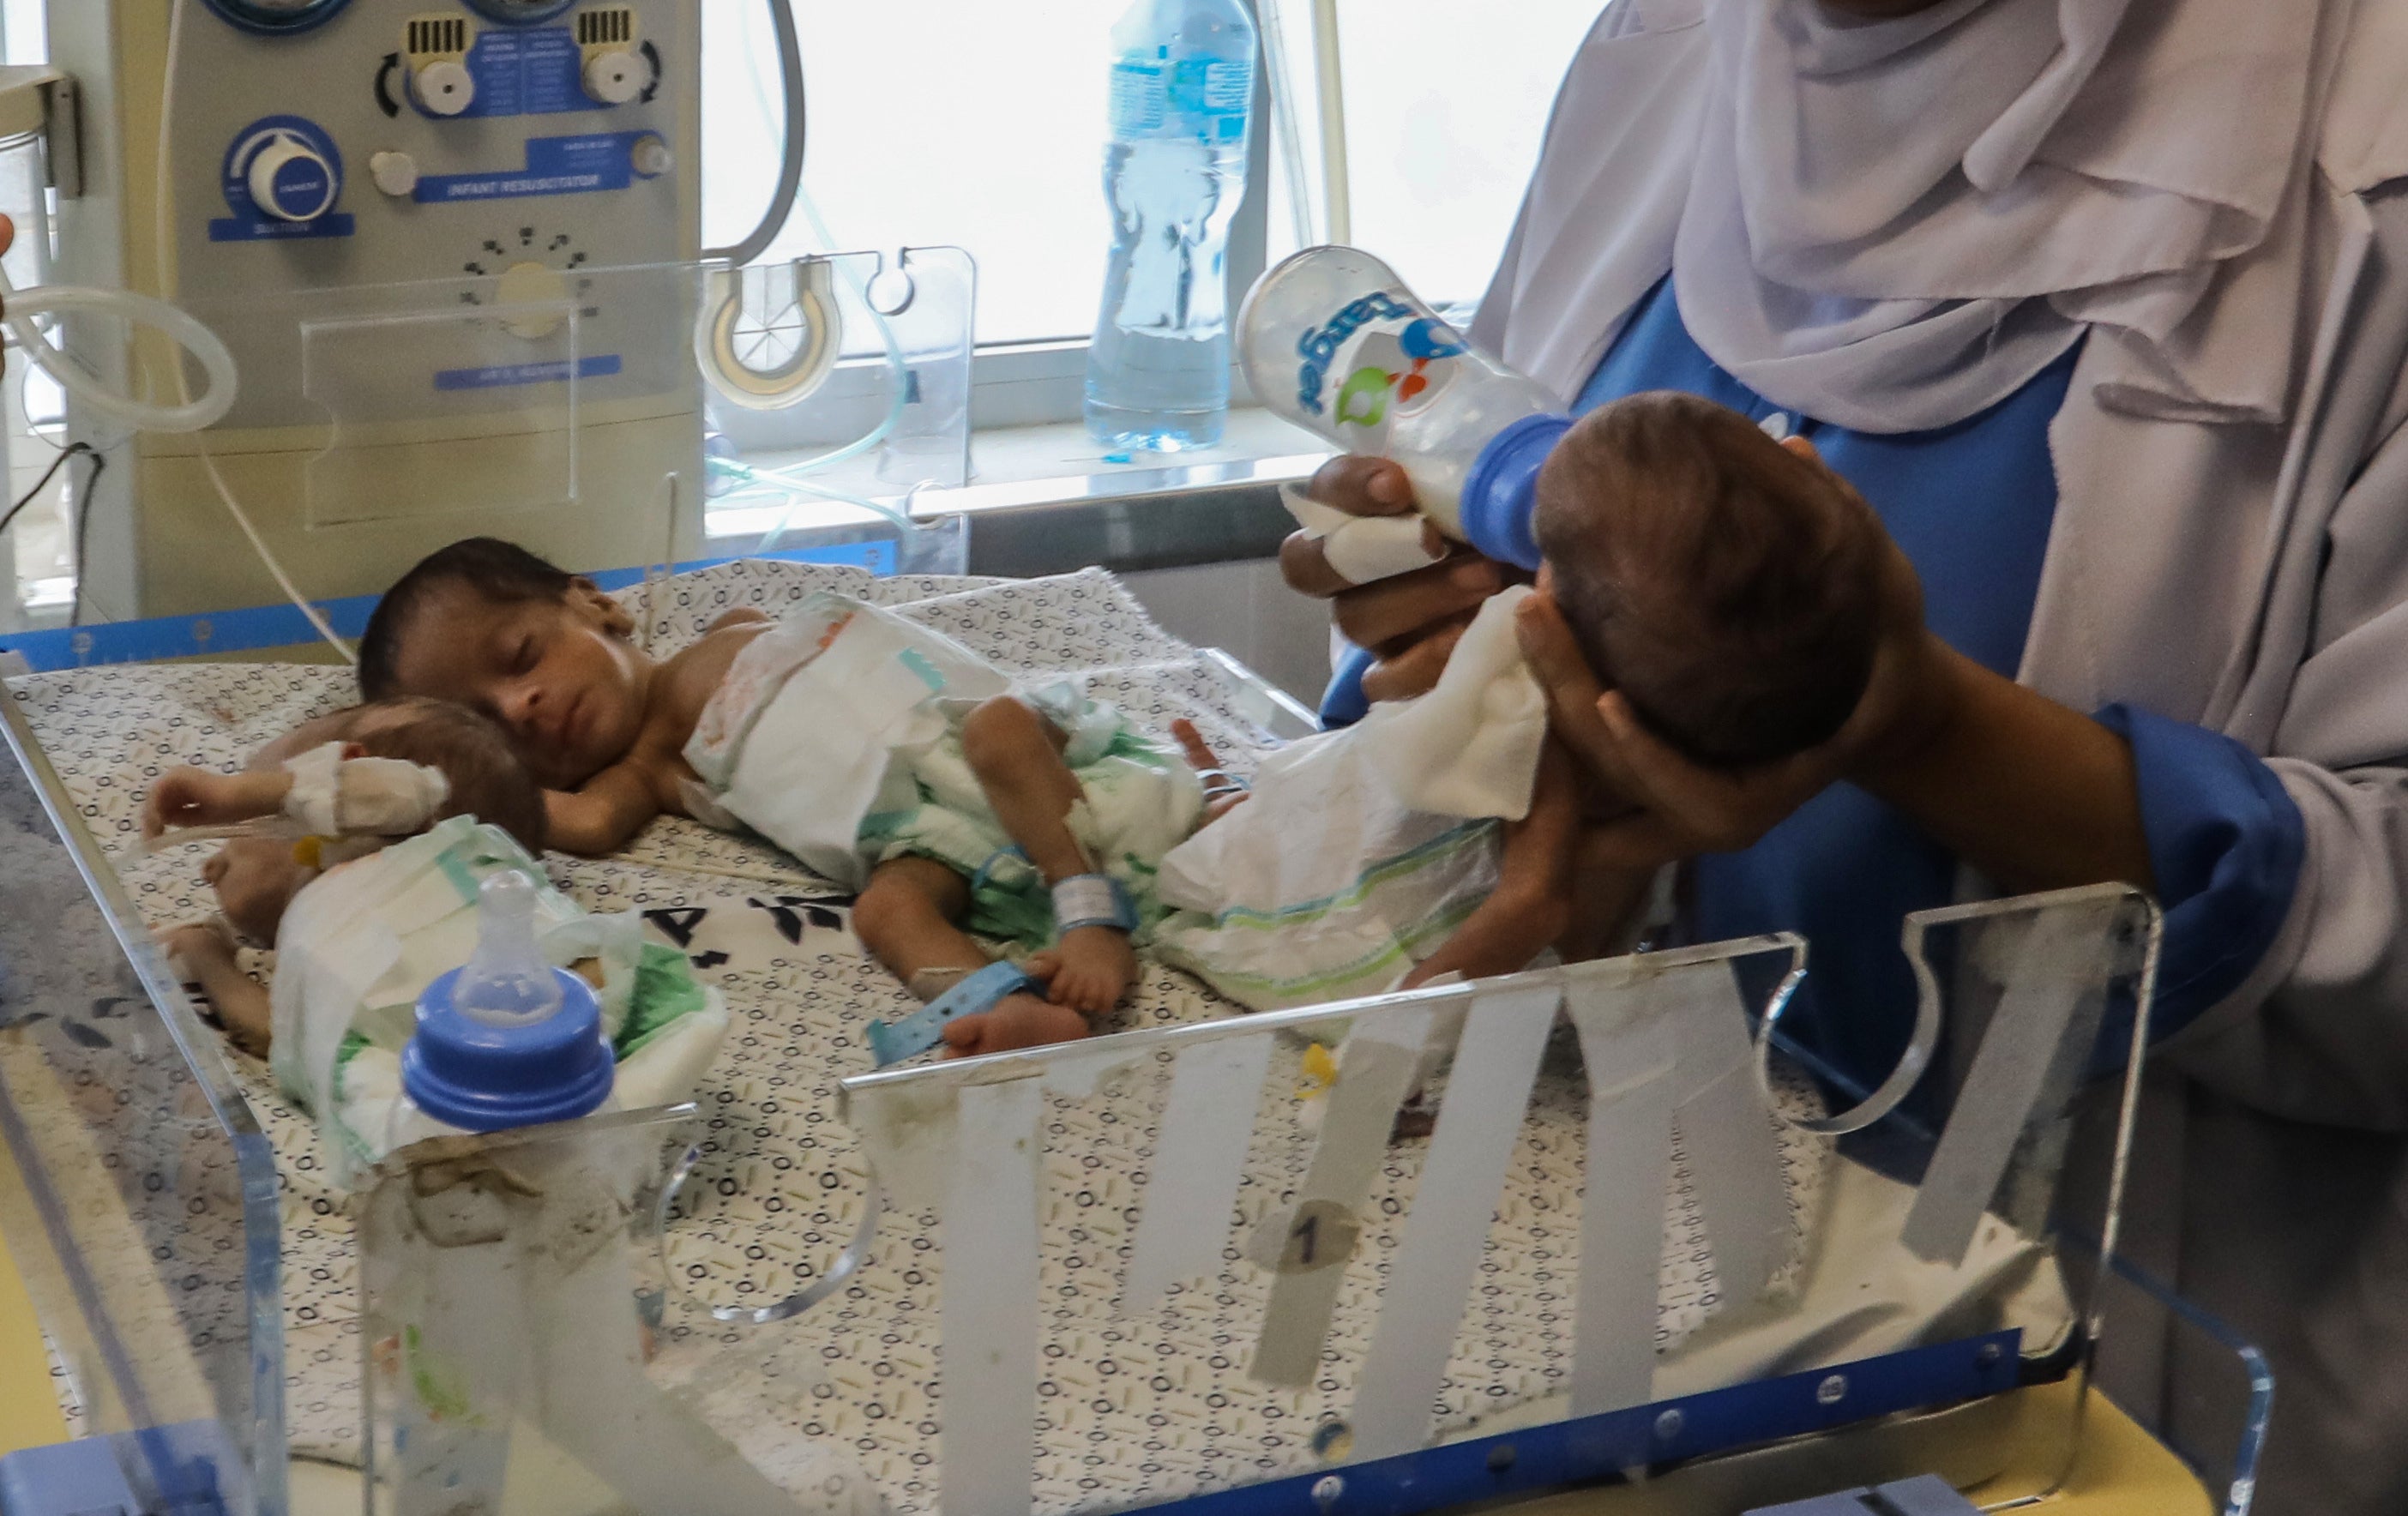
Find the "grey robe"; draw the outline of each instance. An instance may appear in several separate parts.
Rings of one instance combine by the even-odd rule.
[[[2306,852],[2295,900],[2278,938],[2240,991],[2158,1047],[2126,1214],[2141,1259],[2269,1351],[2277,1371],[2274,1428],[2258,1507],[2269,1516],[2392,1516],[2408,1511],[2408,2],[2359,0],[2323,46],[2323,126],[2308,131],[2293,192],[2308,200],[2292,245],[2222,278],[2217,299],[2272,268],[2300,270],[2299,343],[2264,360],[2290,370],[2287,411],[2272,421],[2186,416],[2177,405],[2134,403],[2120,384],[2131,363],[2111,339],[2087,343],[2051,436],[2061,493],[2020,679],[2079,710],[2124,700],[2226,733],[2267,758],[2303,814]],[[1682,187],[1671,143],[1693,126],[1703,46],[1698,0],[1628,0],[1601,20],[1566,81],[1534,185],[1472,336],[1567,394],[1578,391],[1638,299],[1667,271]],[[2199,340],[2215,341],[2213,304]]]

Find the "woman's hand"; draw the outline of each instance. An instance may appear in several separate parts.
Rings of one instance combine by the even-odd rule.
[[[1914,746],[1944,721],[1950,686],[1942,650],[1924,627],[1920,586],[1905,556],[1892,544],[1883,576],[1882,608],[1885,629],[1869,685],[1850,721],[1830,742],[1790,758],[1742,769],[1711,768],[1693,763],[1644,728],[1621,693],[1603,690],[1550,596],[1535,594],[1519,609],[1517,629],[1523,649],[1549,698],[1552,730],[1580,760],[1588,779],[1584,836],[1578,858],[1584,868],[1649,870],[1702,853],[1745,850],[1811,798],[1869,757]]]
[[[1332,600],[1338,627],[1355,645],[1371,650],[1381,661],[1365,676],[1364,692],[1373,701],[1403,699],[1425,693],[1436,683],[1455,645],[1484,602],[1509,584],[1508,570],[1470,549],[1454,543],[1450,557],[1429,567],[1365,585],[1355,586],[1330,568],[1320,538],[1301,531],[1288,538],[1282,550],[1282,568],[1291,587],[1307,595]],[[1304,491],[1311,498],[1357,516],[1402,515],[1415,509],[1412,486],[1401,467],[1390,460],[1345,455],[1324,465]]]

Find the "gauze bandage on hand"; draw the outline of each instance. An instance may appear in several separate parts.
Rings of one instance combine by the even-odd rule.
[[[342,744],[329,743],[289,761],[283,765],[294,781],[283,812],[310,834],[323,836],[401,837],[426,829],[450,794],[449,781],[441,772],[400,760],[344,757]]]
[[[1332,571],[1354,585],[1362,585],[1428,566],[1447,555],[1442,540],[1434,550],[1431,545],[1438,534],[1420,514],[1360,518],[1308,498],[1295,485],[1282,485],[1281,497],[1291,514],[1307,533],[1322,540],[1326,561]]]

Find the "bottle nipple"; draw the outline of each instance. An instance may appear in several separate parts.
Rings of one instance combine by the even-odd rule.
[[[563,1005],[563,991],[552,968],[537,948],[533,922],[538,895],[537,885],[523,873],[512,870],[488,879],[480,890],[479,941],[453,991],[452,1005],[463,1016],[485,1025],[503,1028],[528,1026],[554,1016]]]

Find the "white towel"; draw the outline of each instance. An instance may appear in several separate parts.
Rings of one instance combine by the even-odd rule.
[[[1515,610],[1534,591],[1518,586],[1490,599],[1457,645],[1436,688],[1415,700],[1375,706],[1357,728],[1371,762],[1404,805],[1412,809],[1462,818],[1524,819],[1529,811],[1547,725],[1545,694],[1523,657],[1515,629]]]

